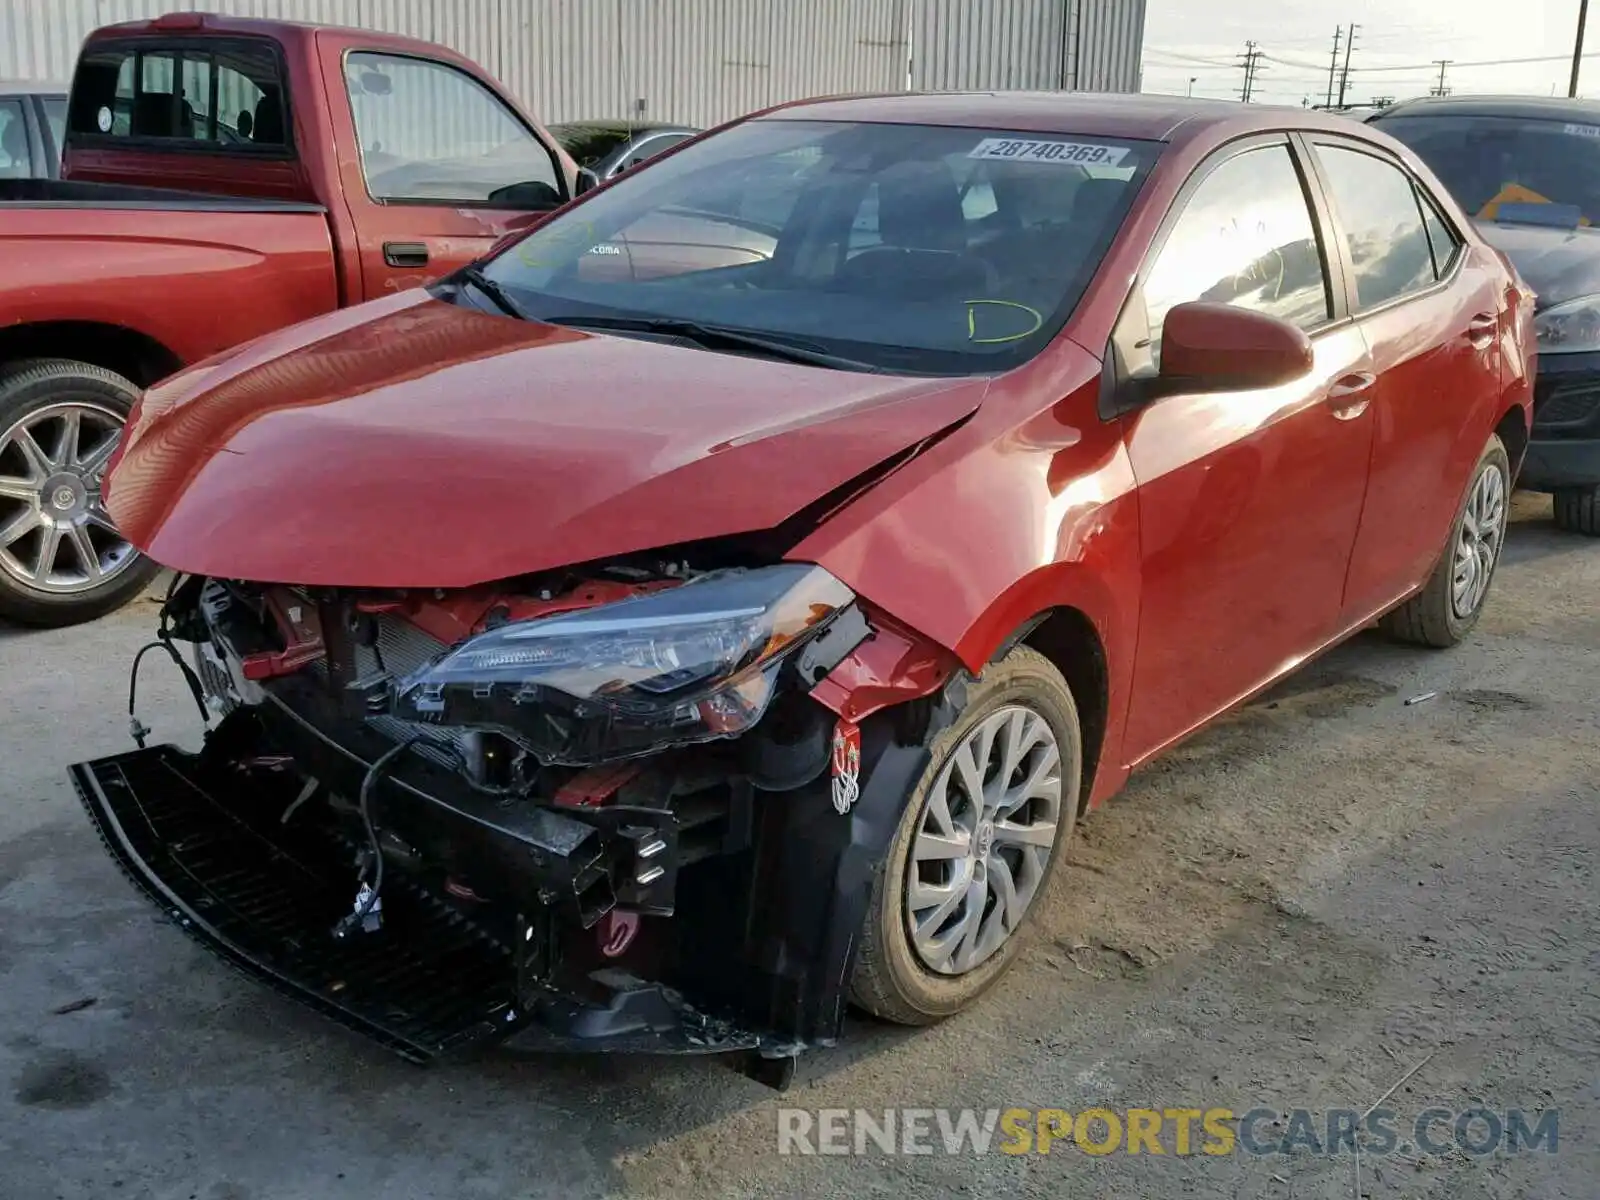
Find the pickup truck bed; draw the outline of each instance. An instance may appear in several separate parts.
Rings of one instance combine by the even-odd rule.
[[[5,288],[0,293],[0,345],[6,328],[59,322],[70,311],[72,323],[98,323],[136,331],[151,343],[150,355],[170,360],[152,363],[144,378],[155,378],[243,341],[338,307],[338,289],[328,222],[322,205],[264,199],[227,197],[127,185],[31,180],[0,182],[0,261],[5,262]],[[153,281],[179,278],[182,286],[162,286],[157,304],[149,289]]]

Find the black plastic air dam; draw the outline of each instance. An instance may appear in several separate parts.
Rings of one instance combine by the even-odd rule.
[[[292,771],[245,770],[167,745],[71,766],[69,775],[107,848],[128,876],[185,932],[241,971],[419,1063],[509,1039],[515,1050],[705,1053],[755,1048],[762,1039],[696,1012],[668,990],[637,981],[618,980],[611,1003],[599,1005],[550,992],[532,1006],[518,1003],[517,964],[510,950],[394,869],[385,875],[382,930],[335,940],[331,928],[352,906],[354,875],[350,848],[313,824],[279,820],[300,789],[300,777]]]

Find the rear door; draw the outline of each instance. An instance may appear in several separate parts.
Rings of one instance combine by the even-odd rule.
[[[1502,278],[1487,251],[1472,253],[1437,203],[1399,160],[1367,142],[1320,136],[1313,139],[1315,162],[1329,196],[1334,226],[1348,262],[1349,302],[1371,352],[1378,381],[1374,395],[1375,438],[1368,498],[1351,564],[1345,607],[1350,621],[1371,615],[1427,579],[1441,552],[1470,473],[1496,417],[1485,409],[1499,400],[1501,371]]]
[[[539,133],[496,93],[460,66],[441,60],[386,51],[353,48],[342,55],[328,55],[329,91],[335,98],[335,131],[351,141],[354,154],[342,154],[347,202],[356,228],[365,297],[431,282],[482,255],[500,237],[560,205],[569,193],[562,165]]]
[[[1287,670],[1339,632],[1343,587],[1362,509],[1372,437],[1369,395],[1373,375],[1364,340],[1344,311],[1341,263],[1326,250],[1320,198],[1290,138],[1283,136],[1231,145],[1203,165],[1185,187],[1114,335],[1119,355],[1134,373],[1155,367],[1162,320],[1174,305],[1200,299],[1237,305],[1283,318],[1308,332],[1316,355],[1310,376],[1281,387],[1227,393],[1166,395],[1125,417],[1125,439],[1138,486],[1143,584],[1126,747],[1131,762],[1144,758]]]

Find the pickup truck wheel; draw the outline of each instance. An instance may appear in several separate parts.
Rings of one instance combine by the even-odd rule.
[[[67,360],[32,360],[0,369],[0,618],[35,626],[64,626],[94,619],[125,604],[146,587],[159,569],[118,534],[104,508],[101,495],[102,477],[138,393],[133,383],[109,370]]]
[[[1559,489],[1553,496],[1553,513],[1555,526],[1563,531],[1579,533],[1591,537],[1600,536],[1600,488]]]
[[[970,687],[963,715],[932,742],[928,767],[909,800],[882,870],[878,874],[851,981],[852,1001],[874,1015],[901,1024],[928,1025],[966,1008],[1001,977],[1024,945],[1076,820],[1081,766],[1081,733],[1072,694],[1058,671],[1039,653],[1021,646],[987,668]]]
[[[1401,642],[1445,649],[1460,642],[1475,626],[1485,605],[1503,545],[1508,521],[1511,478],[1508,455],[1500,438],[1492,434],[1475,468],[1446,549],[1423,591],[1380,619],[1380,629]]]

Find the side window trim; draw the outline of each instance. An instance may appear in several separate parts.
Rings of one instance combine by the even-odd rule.
[[[1344,229],[1330,200],[1328,216],[1341,261],[1345,264],[1346,298],[1350,313],[1356,318],[1364,319],[1425,297],[1429,297],[1450,285],[1464,256],[1458,252],[1450,273],[1425,286],[1388,299],[1369,308],[1361,309],[1356,292],[1355,274]],[[1355,138],[1319,131],[1305,138],[1310,151],[1309,158],[1314,165],[1324,191],[1328,192],[1324,167],[1315,149],[1322,146],[1364,154],[1397,170],[1409,183],[1419,219],[1423,222],[1424,237],[1427,238],[1423,196],[1428,194],[1408,166],[1384,147]],[[1461,245],[1465,242],[1452,221],[1445,224]]]
[[[1150,326],[1145,307],[1144,288],[1152,270],[1197,191],[1216,170],[1236,157],[1262,148],[1282,147],[1288,154],[1301,183],[1302,192],[1322,260],[1325,296],[1331,316],[1306,334],[1315,340],[1351,320],[1343,261],[1332,250],[1341,243],[1327,223],[1329,211],[1319,178],[1314,174],[1297,133],[1290,130],[1248,134],[1216,148],[1194,168],[1178,190],[1141,261],[1107,345],[1098,404],[1099,416],[1107,420],[1138,407],[1125,402],[1126,386],[1132,376],[1126,365],[1133,351],[1150,344]]]
[[[342,92],[350,126],[357,139],[357,163],[364,191],[370,203],[379,206],[411,206],[503,210],[506,206],[473,201],[445,201],[429,198],[380,198],[372,194],[360,148],[360,131],[353,98],[349,90],[349,60],[352,55],[363,54],[405,60],[451,71],[486,93],[508,118],[514,121],[547,155],[563,203],[572,199],[566,175],[552,141],[541,136],[516,107],[508,103],[502,93],[471,72],[454,63],[436,57],[412,53],[390,47],[354,44],[345,48],[340,56],[340,76],[345,82]]]
[[[93,149],[137,149],[172,154],[293,161],[297,158],[294,130],[294,107],[287,64],[281,45],[269,38],[241,36],[215,37],[210,35],[200,38],[136,37],[98,43],[84,49],[91,54],[106,51],[124,53],[136,62],[135,89],[142,88],[143,56],[166,54],[173,56],[175,86],[185,58],[211,63],[212,93],[216,92],[217,55],[230,48],[265,51],[272,61],[284,125],[283,144],[225,144],[200,138],[166,138],[132,135],[105,134],[72,128],[72,111],[69,106],[66,138],[77,145]],[[214,113],[208,117],[208,123],[217,119]]]
[[[1451,241],[1453,249],[1446,271],[1440,272],[1438,262],[1435,258],[1436,282],[1440,284],[1451,283],[1462,268],[1466,241],[1447,216],[1420,179],[1412,176],[1413,190],[1422,213],[1431,251],[1433,239],[1429,223],[1429,217],[1444,229]]]

